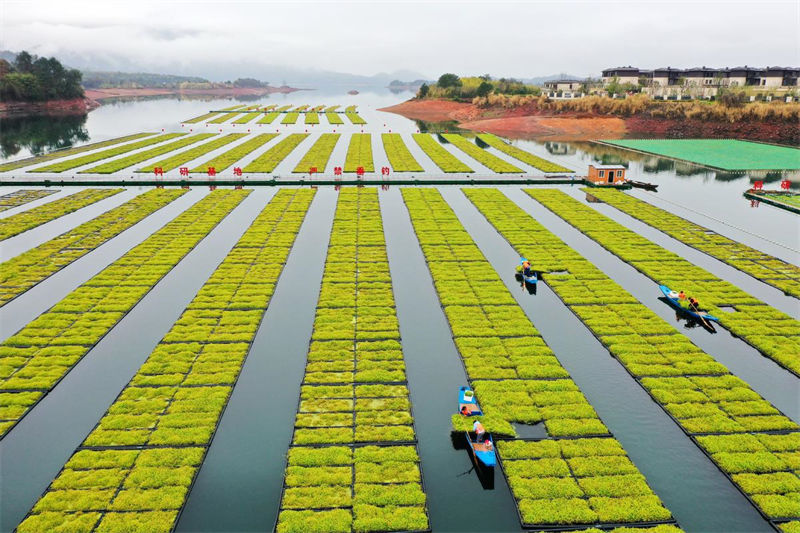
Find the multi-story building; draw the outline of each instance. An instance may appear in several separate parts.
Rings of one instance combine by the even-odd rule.
[[[710,88],[729,87],[745,87],[788,88],[798,86],[798,78],[800,74],[800,67],[756,67],[744,66],[729,68],[713,68],[704,66],[684,69],[669,67],[658,68],[653,70],[645,70],[630,66],[606,69],[602,71],[603,81],[606,85],[615,79],[620,83],[628,83],[636,85],[643,81],[643,85],[655,88],[678,87]]]

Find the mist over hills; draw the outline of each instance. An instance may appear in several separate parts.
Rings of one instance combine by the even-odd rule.
[[[214,82],[220,82],[249,77],[268,81],[273,86],[286,85],[299,88],[321,88],[330,87],[351,89],[368,87],[381,88],[387,87],[394,80],[409,82],[416,80],[436,80],[441,73],[423,73],[406,69],[402,69],[390,72],[380,72],[370,76],[328,70],[310,69],[289,66],[256,64],[248,61],[239,61],[232,59],[223,64],[213,61],[172,62],[169,66],[154,69],[123,56],[107,54],[102,52],[82,53],[64,51],[57,54],[57,59],[70,68],[76,68],[86,73],[97,72],[152,73],[189,79],[204,79]],[[500,73],[490,73],[493,78],[512,77],[528,83],[540,85],[546,81],[563,78],[582,79],[586,76],[571,75],[563,73],[536,77],[507,76]],[[0,53],[0,58],[12,61],[17,53],[3,49]],[[457,73],[464,76],[469,73]]]

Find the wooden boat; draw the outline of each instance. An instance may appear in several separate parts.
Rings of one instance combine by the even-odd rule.
[[[470,432],[465,432],[468,441],[470,445],[471,454],[475,460],[475,464],[479,467],[483,467],[489,469],[493,469],[496,465],[496,456],[493,439],[488,432],[484,434],[484,442],[473,441]]]
[[[659,287],[669,303],[675,308],[694,318],[700,322],[710,327],[712,326],[706,322],[711,321],[718,322],[719,318],[704,312],[697,313],[681,305],[677,296],[677,293],[673,291],[668,287],[664,285],[660,285]]]
[[[655,192],[657,192],[658,185],[645,182],[636,181],[630,180],[626,180],[627,183],[634,187]]]
[[[538,278],[535,272],[533,276],[525,276],[524,274],[522,265],[527,259],[521,256],[520,260],[520,264],[516,273],[519,279],[523,279],[526,284],[536,285],[538,281]]]
[[[477,441],[477,434],[474,441],[469,431],[465,431],[465,435],[468,443],[470,452],[475,461],[476,467],[493,468],[496,464],[496,458],[493,439],[488,432],[484,434],[484,442]],[[458,403],[458,413],[464,415],[462,408],[466,407],[468,414],[465,416],[477,416],[483,414],[478,403],[473,390],[467,386],[463,386],[459,388]]]
[[[466,407],[469,414],[466,416],[475,416],[483,414],[478,404],[473,391],[469,386],[463,386],[459,388],[458,414],[462,414],[462,408]]]

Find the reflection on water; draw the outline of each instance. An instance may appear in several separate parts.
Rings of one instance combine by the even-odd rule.
[[[87,118],[86,114],[76,116],[41,116],[0,118],[0,154],[4,158],[14,157],[21,153],[37,155],[59,149],[71,147],[75,144],[88,141],[90,137],[85,125]]]
[[[554,142],[550,141],[544,143],[545,147],[550,154],[557,155],[571,155],[576,153],[576,148],[569,143],[561,142]]]
[[[414,120],[417,126],[417,129],[422,133],[459,133],[468,134],[474,136],[475,132],[471,130],[465,130],[458,127],[458,121],[453,120],[449,121],[431,122],[420,120]]]

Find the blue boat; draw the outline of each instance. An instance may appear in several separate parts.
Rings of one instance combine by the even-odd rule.
[[[475,441],[471,436],[469,431],[465,431],[465,435],[470,447],[471,454],[475,459],[475,464],[480,467],[493,468],[496,464],[496,458],[493,439],[488,432],[484,434],[483,441],[478,441],[476,436]],[[483,415],[476,398],[474,392],[470,387],[464,386],[459,388],[458,413],[465,417]]]
[[[718,322],[718,318],[705,312],[697,313],[681,305],[676,292],[671,290],[670,288],[664,285],[660,285],[659,287],[669,303],[675,308],[696,319],[701,322],[706,321],[713,321]]]
[[[522,265],[527,259],[521,256],[520,261],[520,270],[518,271],[519,275],[523,278],[526,283],[534,285],[538,283],[538,278],[534,272],[534,276],[525,276],[524,271]]]
[[[470,387],[466,386],[459,387],[459,393],[458,412],[463,415],[470,416],[475,416],[483,414],[477,402],[474,392]],[[463,411],[465,407],[467,411]]]

